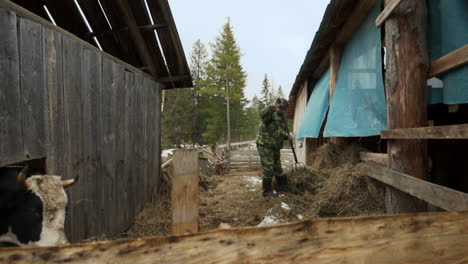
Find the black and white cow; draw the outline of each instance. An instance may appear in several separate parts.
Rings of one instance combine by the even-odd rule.
[[[64,230],[65,212],[67,201],[67,196],[64,189],[74,184],[77,179],[61,180],[61,177],[52,175],[36,175],[26,178],[27,170],[27,166],[20,171],[8,168],[0,168],[0,246],[52,246],[68,244]]]

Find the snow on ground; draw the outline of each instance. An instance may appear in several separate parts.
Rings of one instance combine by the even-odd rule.
[[[281,221],[274,216],[265,216],[263,220],[260,224],[257,225],[258,227],[262,227],[276,225],[281,224]]]
[[[247,181],[253,185],[261,184],[262,182],[262,180],[260,178],[252,176],[241,176],[241,178]]]
[[[303,220],[304,218],[304,216],[299,214],[297,216],[298,220]]]
[[[170,154],[172,157],[174,149],[168,149],[166,150],[162,150],[161,157],[163,158],[167,158]]]
[[[290,206],[284,202],[281,202],[281,208],[283,208],[285,210],[291,210]]]

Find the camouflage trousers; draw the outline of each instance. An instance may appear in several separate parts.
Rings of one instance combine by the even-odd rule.
[[[257,149],[259,153],[261,165],[263,169],[263,177],[266,178],[272,178],[275,176],[281,176],[283,173],[280,157],[280,148],[264,147],[266,146],[257,145]]]

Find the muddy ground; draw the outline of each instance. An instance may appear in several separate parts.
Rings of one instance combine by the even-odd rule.
[[[315,153],[314,164],[309,168],[296,168],[288,171],[291,192],[281,195],[277,198],[266,198],[261,195],[261,169],[252,169],[232,170],[225,175],[201,176],[200,187],[200,231],[207,231],[217,228],[220,223],[226,223],[234,227],[247,226],[260,226],[284,223],[289,223],[306,219],[325,217],[350,216],[384,214],[384,188],[380,184],[365,176],[358,158],[360,149],[354,145],[343,148],[333,145],[324,145]],[[161,199],[147,206],[138,216],[133,227],[125,233],[123,237],[140,237],[157,235],[161,236],[170,234],[170,196],[167,185],[163,185],[160,194]]]

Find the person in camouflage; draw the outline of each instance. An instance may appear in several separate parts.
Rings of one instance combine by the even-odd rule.
[[[273,105],[267,107],[260,113],[260,123],[256,141],[257,147],[260,157],[261,165],[263,169],[263,178],[262,182],[263,186],[263,196],[275,197],[278,195],[272,191],[272,180],[274,176],[278,186],[278,191],[287,191],[287,180],[286,175],[283,174],[280,157],[280,152],[284,140],[288,138],[289,134],[283,115],[288,106],[287,100],[282,98],[278,98]]]

